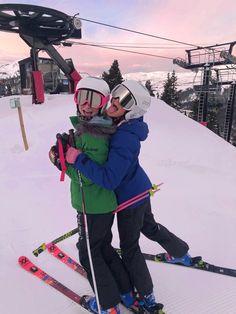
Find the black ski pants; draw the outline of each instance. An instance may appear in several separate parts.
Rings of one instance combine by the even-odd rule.
[[[120,245],[122,258],[128,271],[131,281],[133,285],[137,290],[141,298],[149,294],[153,291],[153,285],[152,281],[146,262],[140,249],[139,244],[140,233],[143,227],[145,213],[150,203],[146,201],[140,205],[135,207],[129,207],[117,213],[117,217],[118,227],[120,239]]]
[[[114,218],[113,213],[108,213],[106,214],[87,214],[88,231],[90,243],[90,247],[98,293],[100,304],[103,309],[107,309],[117,305],[120,301],[120,294],[127,293],[132,290],[132,286],[129,277],[122,260],[111,245],[112,239],[112,234],[111,230]],[[77,219],[79,230],[79,239],[77,246],[79,253],[80,262],[86,271],[88,276],[89,282],[94,292],[94,288],[87,248],[84,218],[83,213],[78,213]]]
[[[169,231],[169,230],[159,223],[156,222],[151,209],[150,198],[147,205],[144,216],[143,226],[141,230],[142,233],[149,239],[158,242],[171,256],[178,257],[182,257],[188,252],[189,248],[188,244]]]

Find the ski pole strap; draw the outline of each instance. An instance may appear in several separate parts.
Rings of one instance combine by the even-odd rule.
[[[161,184],[153,184],[151,189],[145,191],[124,202],[119,205],[113,212],[114,214],[128,207],[145,198],[152,196],[154,196],[155,193],[160,190],[160,186],[164,183],[159,183]]]
[[[58,148],[59,158],[61,166],[61,170],[62,169],[60,177],[60,181],[64,181],[66,170],[66,166],[64,153],[63,148],[61,136],[59,133],[57,136]]]

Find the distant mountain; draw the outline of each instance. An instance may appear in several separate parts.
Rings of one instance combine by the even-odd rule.
[[[144,85],[147,80],[150,80],[154,88],[157,88],[158,92],[162,92],[163,88],[163,86],[167,78],[168,72],[169,71],[156,71],[154,72],[138,72],[123,74],[123,78],[126,79],[132,79],[141,81]],[[176,72],[176,74],[178,78],[178,90],[182,89],[183,90],[188,88],[193,87],[194,84],[200,84],[199,76],[197,79],[198,81],[197,83],[195,79],[196,74],[190,71],[188,72]]]
[[[158,88],[157,89],[160,94],[162,92],[164,83],[167,78],[168,71],[157,71],[153,72],[136,72],[124,74],[122,74],[124,79],[132,79],[140,81],[141,81],[144,85],[147,80],[150,80],[154,88]],[[200,80],[198,76],[196,81],[196,78],[195,80],[196,74],[190,71],[188,72],[184,71],[186,72],[176,72],[176,74],[178,78],[178,89],[182,89],[183,90],[188,88],[193,87],[194,84],[200,84]],[[1,65],[0,66],[0,80],[2,77],[2,79],[16,75],[17,71],[19,71],[19,66],[18,61],[15,62],[11,64]]]
[[[15,62],[11,64],[7,64],[1,65],[0,63],[0,79],[5,79],[9,77],[11,77],[17,74],[17,71],[19,71],[19,65],[17,60],[16,62]]]

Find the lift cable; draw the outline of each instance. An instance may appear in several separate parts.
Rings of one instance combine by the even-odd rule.
[[[147,44],[143,45],[140,43],[136,44],[122,43],[110,43],[92,42],[86,42],[85,44],[97,45],[101,45],[105,47],[125,48],[129,48],[131,49],[135,48],[142,49],[178,49],[185,49],[188,47],[174,46],[150,46],[150,43],[147,47]]]
[[[150,37],[164,40],[174,42],[179,44],[183,44],[188,46],[192,46],[197,48],[201,48],[200,46],[195,44],[189,43],[184,42],[172,39],[166,38],[167,37],[162,37],[151,34],[146,33],[121,27],[115,26],[108,24],[91,20],[79,17],[80,19],[80,20],[97,24],[117,29],[134,33]]]
[[[175,58],[169,57],[158,55],[145,53],[134,51],[127,50],[123,49],[114,48],[101,45],[91,44],[84,43],[78,42],[68,40],[64,43],[68,44],[72,44],[88,46],[96,47],[100,48],[113,50],[125,52],[136,54],[148,56],[152,57],[161,58],[172,60]]]

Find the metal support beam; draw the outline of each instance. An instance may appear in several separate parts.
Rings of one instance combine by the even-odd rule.
[[[207,115],[207,111],[208,97],[209,93],[207,92],[203,92],[203,90],[200,94],[199,99],[198,113],[197,117],[197,121],[201,123],[206,122]],[[210,73],[211,71],[209,65],[205,66],[203,76],[203,81],[202,85],[205,90],[209,90],[209,85]]]
[[[231,83],[229,95],[227,103],[225,118],[224,126],[223,137],[226,141],[230,142],[231,133],[232,127],[233,118],[234,110],[235,99],[236,87],[236,83],[235,81],[232,85]]]
[[[65,61],[62,57],[54,47],[54,46],[50,44],[46,44],[39,38],[23,34],[20,34],[20,36],[26,43],[28,45],[33,48],[30,50],[38,53],[41,50],[45,51],[51,57],[66,76],[69,79],[71,84],[74,90],[75,83],[75,79],[74,73],[75,69]],[[76,75],[78,81],[81,77],[77,71]],[[34,59],[36,58],[35,56]]]

